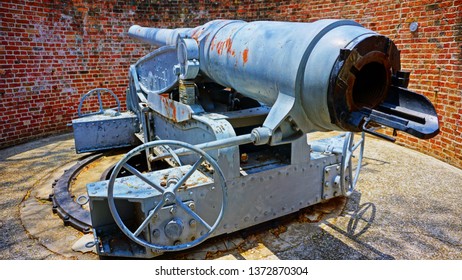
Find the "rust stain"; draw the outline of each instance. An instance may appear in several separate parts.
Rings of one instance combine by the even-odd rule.
[[[332,216],[332,215],[336,216],[340,215],[344,208],[348,200],[344,197],[335,197],[328,200],[308,207],[300,212],[299,211],[298,222],[303,223],[317,223],[322,221],[328,216]]]
[[[287,231],[287,226],[283,225],[280,225],[275,228],[269,230],[269,232],[275,236],[275,237],[279,238],[279,236]]]
[[[216,45],[215,40],[215,38],[213,38],[210,45],[210,49],[213,51],[214,50]]]
[[[191,37],[197,41],[198,41],[198,39],[202,34],[204,30],[202,27],[201,29],[197,30],[194,31]]]
[[[232,48],[232,40],[233,39],[229,38],[224,41],[221,41],[216,44],[218,54],[221,55],[224,53],[231,54],[229,55],[235,56],[235,52]],[[213,40],[211,49],[213,50]]]
[[[217,52],[220,56],[221,55],[223,51],[223,47],[224,43],[220,41],[220,42],[217,43]]]
[[[176,107],[173,100],[169,99],[169,97],[168,93],[166,94],[161,94],[161,101],[168,117],[169,118],[175,121],[176,121]]]
[[[246,64],[248,60],[248,48],[247,48],[243,51],[242,56],[244,64]]]

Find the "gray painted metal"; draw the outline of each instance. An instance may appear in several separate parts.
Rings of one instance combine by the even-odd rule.
[[[136,112],[142,127],[144,144],[129,152],[116,166],[110,180],[88,184],[88,190],[94,231],[99,253],[105,255],[137,257],[153,257],[163,252],[187,249],[211,237],[240,230],[290,213],[333,197],[350,195],[357,181],[363,156],[364,136],[355,144],[352,132],[339,137],[307,143],[306,132],[331,130],[354,131],[366,130],[364,122],[369,115],[377,117],[376,123],[386,123],[393,127],[406,121],[402,113],[383,113],[378,104],[385,103],[392,107],[404,91],[390,91],[392,76],[399,71],[399,52],[389,39],[348,20],[321,20],[313,23],[253,22],[216,20],[198,27],[170,30],[133,26],[129,31],[130,36],[161,47],[131,67],[128,107]],[[412,109],[425,115],[434,116],[431,103],[410,94]],[[148,170],[143,174],[126,163],[136,153],[146,153]],[[130,128],[110,127],[111,120],[102,119],[101,127],[106,128],[102,138],[117,134],[134,135]],[[237,95],[246,97],[247,105],[240,108],[233,102]],[[373,77],[360,73],[364,65],[373,66]],[[122,167],[134,176],[116,178]],[[124,245],[120,235],[126,235],[131,241]],[[376,87],[368,82],[376,76],[379,81]],[[161,160],[170,167],[157,169]],[[114,147],[111,143],[103,143],[100,148]],[[356,151],[358,160],[355,164],[351,158]],[[87,134],[96,133],[100,129],[88,129]],[[209,163],[203,165],[197,154]],[[418,103],[426,104],[420,112]],[[385,100],[390,92],[393,100]],[[83,129],[90,122],[85,119]],[[190,187],[181,187],[184,182]]]
[[[192,145],[182,142],[170,140],[159,140],[141,145],[131,151],[115,166],[107,187],[107,201],[114,220],[121,230],[133,241],[152,250],[167,251],[183,250],[201,243],[217,228],[221,221],[227,205],[227,190],[224,177],[219,166],[209,155]],[[163,145],[176,146],[189,149],[199,157],[193,166],[186,165],[176,168],[164,170],[146,175],[141,174],[127,163],[130,158],[144,150]],[[133,174],[139,181],[124,185],[134,189],[136,197],[142,183],[148,183],[142,190],[141,196],[157,191],[159,194],[157,203],[148,205],[141,210],[146,216],[135,232],[129,229],[119,215],[115,200],[127,195],[131,196],[132,191],[126,192],[126,187],[114,188],[117,176],[123,167]],[[150,242],[151,227],[148,227],[164,206],[175,206],[183,211],[189,218],[186,222],[194,218],[201,227],[197,226],[194,228],[201,228],[200,232],[192,241],[189,235],[183,237],[181,241],[177,239],[165,244],[159,244],[155,235]],[[203,185],[209,185],[207,189],[203,189],[199,196],[206,197],[210,191],[213,195],[218,192],[222,195],[213,200],[218,206],[207,204],[194,207],[189,201],[194,201],[192,188]],[[197,170],[205,162],[210,165],[213,170],[213,185],[207,184],[212,181]],[[132,178],[118,178],[119,182],[123,184]],[[171,221],[163,222],[162,226],[166,228]],[[185,194],[189,195],[190,199],[185,200]],[[181,221],[180,217],[175,217],[176,221]],[[143,232],[144,237],[137,237]],[[166,180],[163,185],[161,180]],[[179,233],[179,238],[183,235]]]
[[[203,113],[204,111],[202,107],[198,105],[189,105],[181,103],[169,98],[168,95],[148,94],[148,106],[158,113],[167,118],[177,122],[182,122],[191,119],[193,114]]]
[[[103,88],[96,88],[91,90],[87,93],[81,97],[80,102],[78,106],[78,118],[92,115],[103,114],[111,114],[115,115],[120,114],[120,102],[118,98],[111,90]],[[95,94],[96,94],[98,99],[99,111],[95,112],[89,113],[84,114],[81,112],[83,104],[86,99]],[[104,109],[103,103],[101,95],[105,93],[108,93],[115,99],[117,104],[116,111],[112,109],[108,110],[109,109]]]
[[[233,232],[295,212],[305,207],[321,202],[323,193],[323,179],[326,166],[339,166],[342,157],[334,154],[323,154],[319,153],[315,157],[306,159],[303,163],[285,165],[252,174],[241,175],[226,182],[227,206],[222,219],[215,231],[209,233],[211,237]],[[118,209],[136,209],[137,215],[127,213],[125,217],[136,217],[138,224],[147,219],[149,223],[148,229],[145,233],[146,242],[155,242],[165,244],[161,246],[155,246],[156,250],[146,250],[142,252],[126,252],[101,244],[98,248],[100,254],[147,258],[159,255],[167,249],[184,250],[184,243],[200,236],[205,229],[198,223],[194,225],[190,215],[172,204],[157,208],[163,197],[160,192],[135,175],[114,180],[113,189],[114,201],[124,201],[133,205],[124,207],[119,205]],[[222,200],[220,191],[212,191],[216,183],[213,175],[196,171],[187,182],[188,188],[178,189],[177,196],[183,204],[189,205],[193,203],[193,208],[196,213],[205,220],[213,222],[216,216]],[[111,212],[95,211],[101,209],[99,205],[108,203],[108,191],[109,181],[102,181],[87,185],[92,210],[92,221],[95,228],[100,229],[112,219]],[[144,174],[146,178],[158,186],[173,173],[180,169],[188,169],[190,165],[180,167],[165,169]],[[173,222],[182,224],[181,236],[177,239],[169,238],[166,229],[166,225]],[[96,236],[97,240],[103,240],[101,231],[97,230]],[[148,217],[153,208],[157,214]],[[306,143],[304,148],[309,151],[309,147]],[[331,197],[341,195],[339,192]],[[114,235],[111,240],[117,239]]]
[[[129,30],[129,35],[158,46],[171,45],[169,38],[174,37],[180,33],[184,36],[196,39],[199,45],[199,59],[201,72],[223,86],[230,87],[243,94],[270,106],[276,104],[263,125],[275,130],[289,117],[305,133],[317,130],[342,130],[331,122],[327,102],[328,98],[329,76],[342,48],[359,36],[367,37],[377,34],[352,21],[338,20],[322,20],[310,23],[266,22],[248,22],[233,20],[218,20],[209,22],[202,26],[192,29],[173,30],[137,27]]]
[[[223,119],[210,119],[206,113],[200,116],[195,115],[194,119],[184,122],[178,123],[159,117],[154,118],[154,122],[156,129],[156,133],[159,139],[173,139],[189,143],[195,145],[199,145],[203,143],[207,143],[218,140],[224,140],[236,137],[236,135],[234,130],[230,123]],[[239,176],[239,150],[238,146],[231,146],[217,150],[207,151],[218,163],[226,178],[233,178]],[[186,157],[182,162],[191,164],[192,162]]]
[[[164,46],[154,51],[140,59],[133,67],[136,69],[136,81],[141,89],[146,94],[159,94],[167,92],[177,85],[178,81],[178,76],[174,73],[172,65],[178,64],[177,52],[175,46]]]
[[[132,112],[124,112],[116,116],[109,116],[100,114],[88,116],[72,120],[76,151],[78,153],[91,152],[136,145],[138,141],[134,134],[139,130],[137,117]]]
[[[184,33],[190,30],[190,28],[181,28],[172,30],[164,29],[155,30],[150,28],[144,28],[138,25],[134,25],[130,27],[128,32],[130,36],[137,39],[150,44],[160,46],[165,46],[163,45],[171,46],[176,45],[180,34]]]

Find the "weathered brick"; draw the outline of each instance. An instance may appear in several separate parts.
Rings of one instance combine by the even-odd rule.
[[[400,1],[392,0],[370,1],[339,1],[325,0],[303,1],[294,0],[278,1],[263,0],[259,1],[183,1],[180,6],[179,1],[124,1],[116,0],[94,1],[77,0],[71,1],[35,1],[15,0],[0,2],[0,96],[1,120],[8,120],[8,126],[0,122],[0,148],[59,132],[70,131],[66,125],[76,114],[76,109],[80,96],[96,86],[109,87],[124,101],[129,65],[154,49],[149,45],[136,43],[125,34],[131,24],[172,28],[186,26],[196,26],[217,18],[253,20],[310,21],[326,18],[346,18],[355,20],[369,28],[391,37],[400,49],[402,56],[402,68],[412,72],[410,88],[424,94],[434,102],[442,122],[451,126],[443,126],[445,131],[427,143],[400,133],[398,143],[420,150],[462,168],[462,137],[454,126],[461,126],[462,104],[462,52],[462,12],[460,0],[422,1]],[[33,116],[28,126],[13,126],[13,121],[20,119],[26,120]],[[414,21],[419,22],[419,29],[414,33],[409,32],[409,24]],[[41,110],[30,112],[25,108],[41,108]],[[452,152],[445,147],[453,147]]]

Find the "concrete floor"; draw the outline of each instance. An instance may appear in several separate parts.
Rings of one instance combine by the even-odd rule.
[[[462,210],[460,203],[462,196],[462,170],[456,168],[430,157],[391,143],[367,137],[364,164],[357,189],[348,200],[338,199],[323,205],[319,205],[248,230],[210,240],[186,252],[164,255],[159,258],[175,259],[379,259],[462,259]],[[51,184],[64,171],[86,155],[76,155],[72,135],[67,134],[48,138],[6,149],[0,151],[0,259],[98,259],[93,252],[83,253],[79,251],[90,236],[86,236],[70,227],[64,226],[60,218],[51,212],[51,203],[47,199],[51,191]]]

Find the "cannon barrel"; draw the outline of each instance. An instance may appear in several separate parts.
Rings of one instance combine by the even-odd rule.
[[[135,38],[146,43],[157,46],[171,45],[175,45],[180,34],[184,34],[188,32],[191,28],[166,29],[152,28],[148,28],[137,25],[132,25],[129,30],[128,33],[130,37]]]
[[[409,79],[409,72],[401,71],[400,60],[400,52],[390,39],[365,28],[351,20],[321,20],[310,23],[276,22],[266,21],[248,22],[237,20],[215,20],[195,28],[163,29],[132,26],[129,31],[129,36],[157,46],[171,45],[178,46],[183,37],[197,41],[200,72],[220,85],[231,88],[246,96],[273,107],[263,126],[285,131],[283,137],[292,134],[286,130],[294,129],[304,132],[336,130],[373,132],[373,128],[378,124],[409,133],[420,138],[431,138],[440,131],[436,112],[430,101],[423,96],[406,89]],[[179,56],[188,56],[187,50],[179,48]],[[290,129],[281,128],[283,123],[290,123]]]

